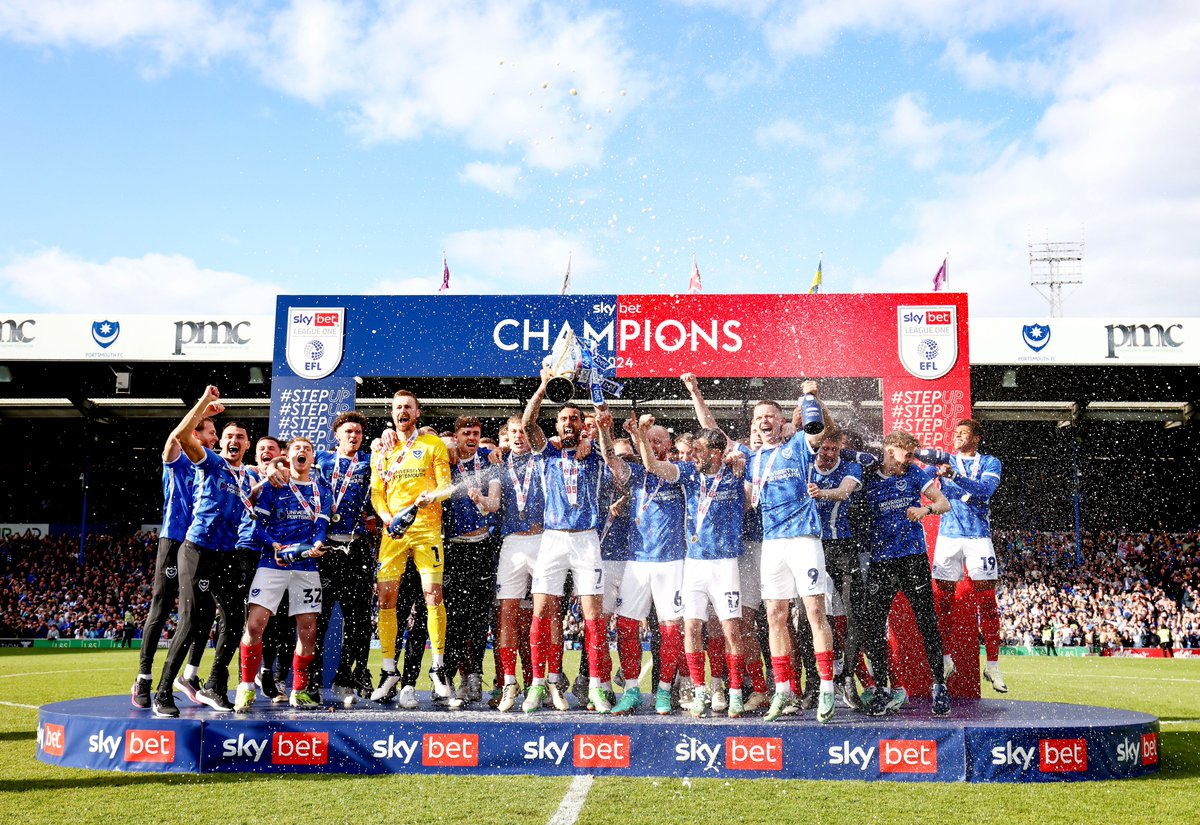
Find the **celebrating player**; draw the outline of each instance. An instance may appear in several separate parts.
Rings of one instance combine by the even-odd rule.
[[[929,515],[946,513],[951,506],[936,486],[934,470],[917,468],[913,463],[913,452],[920,444],[912,434],[897,430],[885,436],[883,464],[879,470],[866,476],[864,495],[872,517],[871,538],[871,558],[867,574],[866,628],[863,639],[877,686],[865,713],[877,716],[896,710],[900,706],[889,687],[889,667],[886,637],[888,617],[897,593],[903,592],[911,605],[933,678],[933,714],[944,716],[950,713],[950,696],[945,684],[943,650],[934,608],[930,570],[921,519]],[[931,503],[923,506],[920,502],[923,493]]]
[[[938,616],[945,627],[951,626],[956,589],[965,569],[971,581],[987,658],[983,676],[997,692],[1006,693],[1008,689],[999,669],[999,619],[995,591],[998,574],[997,558],[991,539],[989,507],[1001,481],[1001,462],[996,457],[979,453],[983,432],[978,421],[965,419],[958,422],[953,435],[955,452],[950,463],[938,467],[942,491],[950,504],[950,512],[941,519],[934,551],[933,575]],[[947,678],[953,671],[953,662],[949,660]],[[973,626],[975,613],[972,605],[971,613]]]
[[[547,692],[545,666],[551,654],[550,623],[558,620],[567,571],[571,570],[585,621],[585,636],[589,654],[589,699],[599,713],[608,713],[612,708],[604,687],[609,674],[602,674],[606,633],[601,620],[604,573],[597,530],[601,522],[598,491],[605,471],[604,462],[595,451],[580,459],[576,451],[583,425],[581,409],[567,403],[555,415],[559,446],[549,443],[537,421],[551,373],[543,368],[541,384],[528,403],[523,416],[523,425],[533,451],[542,454],[545,465],[545,487],[546,503],[543,533],[533,574],[534,613],[530,633],[533,682],[522,705],[524,712],[537,712]],[[597,412],[597,425],[611,427],[611,414],[602,410]],[[561,645],[556,655],[561,659]]]
[[[262,635],[268,619],[287,591],[291,615],[295,618],[297,637],[293,661],[293,685],[288,702],[294,707],[315,707],[319,704],[308,692],[309,671],[314,656],[317,618],[322,606],[322,585],[316,561],[323,555],[332,505],[332,494],[329,487],[311,476],[314,459],[313,445],[307,438],[299,437],[291,440],[288,447],[290,478],[285,487],[265,486],[259,494],[253,513],[243,516],[245,522],[254,521],[253,539],[263,550],[249,592],[248,616],[241,640],[241,681],[235,695],[234,712],[247,712],[256,698],[254,679],[259,672],[262,655]]]
[[[400,681],[400,674],[396,673],[397,601],[399,586],[408,558],[412,556],[419,571],[427,609],[427,624],[432,651],[431,677],[434,702],[456,707],[462,703],[454,697],[445,668],[446,612],[442,596],[443,559],[442,508],[439,496],[449,490],[450,476],[447,450],[440,438],[417,431],[421,405],[411,391],[401,390],[395,393],[392,402],[392,419],[397,433],[395,446],[383,451],[374,465],[371,483],[371,502],[387,533],[381,538],[378,573],[378,631],[384,658],[380,684],[370,697],[375,701],[387,697]],[[409,507],[415,507],[415,520],[404,530],[405,518]]]

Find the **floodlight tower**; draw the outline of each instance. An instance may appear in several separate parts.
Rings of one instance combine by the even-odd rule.
[[[1029,259],[1031,271],[1031,285],[1047,299],[1050,305],[1050,317],[1061,317],[1063,313],[1063,287],[1069,285],[1077,286],[1082,284],[1082,263],[1084,251],[1084,244],[1082,240],[1078,242],[1029,242]]]

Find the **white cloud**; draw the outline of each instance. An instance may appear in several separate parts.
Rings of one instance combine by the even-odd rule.
[[[56,248],[17,258],[0,270],[0,281],[14,294],[29,300],[39,310],[56,312],[117,312],[150,313],[171,312],[183,307],[212,312],[227,310],[232,303],[241,306],[273,306],[277,295],[283,291],[277,285],[255,281],[241,274],[202,268],[189,258],[179,255],[147,254],[140,258],[115,257],[105,262],[89,261]]]
[[[507,196],[512,196],[516,194],[518,180],[521,175],[521,167],[513,165],[492,164],[481,162],[472,162],[464,167],[459,174],[460,181],[474,184],[494,193]]]
[[[1195,274],[1200,265],[1200,168],[1195,161],[1195,135],[1200,133],[1200,57],[1193,46],[1200,38],[1200,14],[1180,14],[1177,9],[1126,20],[1110,27],[1069,64],[1031,140],[1014,142],[978,172],[946,180],[942,196],[916,205],[913,236],[883,261],[878,278],[860,282],[859,288],[885,291],[926,289],[947,248],[951,253],[951,289],[970,291],[975,313],[989,315],[1045,313],[1046,303],[1029,285],[1028,240],[1077,240],[1085,234],[1084,286],[1065,301],[1070,315],[1110,314],[1117,305],[1130,314],[1169,310],[1179,315],[1200,313],[1200,290],[1195,289]]]
[[[816,131],[795,120],[781,119],[755,130],[755,139],[758,145],[765,148],[776,146],[787,146],[816,151],[818,162],[823,170],[830,173],[846,170],[861,163],[861,152],[857,144],[854,126],[839,125],[827,130]]]
[[[954,71],[962,78],[968,88],[976,90],[1002,88],[1021,95],[1040,97],[1050,92],[1057,77],[1055,67],[1039,58],[1024,60],[996,60],[984,51],[971,51],[960,38],[950,38],[939,63]]]
[[[417,139],[430,133],[455,135],[472,149],[501,155],[519,153],[527,165],[555,170],[600,162],[605,141],[650,89],[650,82],[622,41],[623,19],[613,12],[558,8],[531,0],[450,0],[436,4],[415,0],[373,4],[327,0],[295,0],[282,9],[209,0],[44,0],[28,4],[0,3],[0,36],[25,44],[60,48],[85,47],[147,54],[164,67],[189,59],[202,63],[217,57],[236,57],[257,70],[266,84],[314,104],[342,108],[350,129],[369,142]]]
[[[930,113],[923,108],[921,97],[912,93],[904,93],[893,103],[889,125],[884,128],[883,137],[886,142],[909,155],[910,164],[916,169],[928,170],[937,166],[946,152],[957,153],[971,150],[986,137],[988,129],[959,120],[936,122]]]

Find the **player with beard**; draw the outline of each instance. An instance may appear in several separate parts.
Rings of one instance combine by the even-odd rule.
[[[370,646],[373,574],[375,561],[374,542],[364,523],[363,514],[370,492],[370,456],[360,450],[366,419],[355,410],[337,415],[332,425],[337,449],[317,453],[316,464],[322,479],[331,488],[332,500],[326,553],[318,560],[323,599],[316,627],[316,645],[309,685],[319,686],[323,669],[323,647],[334,605],[340,603],[343,620],[343,629],[339,660],[332,684],[333,697],[344,705],[357,702],[354,673],[366,670]]]
[[[370,697],[374,702],[388,697],[402,678],[396,671],[397,605],[399,586],[408,560],[411,556],[420,575],[427,612],[427,625],[432,652],[431,682],[433,702],[456,708],[462,703],[454,696],[445,666],[446,610],[443,600],[442,585],[444,567],[441,500],[450,492],[450,472],[447,448],[439,437],[417,431],[421,407],[415,395],[405,389],[396,392],[392,401],[392,418],[396,432],[396,443],[372,461],[371,502],[387,532],[381,539],[377,571],[378,629],[384,660],[379,685]],[[415,520],[403,531],[404,512],[415,506]]]
[[[780,406],[772,401],[762,401],[755,405],[751,427],[761,434],[763,446],[756,451],[751,462],[751,504],[761,511],[764,535],[761,562],[762,597],[766,606],[770,647],[776,691],[764,720],[775,721],[793,701],[793,641],[789,628],[790,600],[800,599],[812,631],[820,684],[816,719],[824,724],[832,719],[835,712],[832,631],[825,611],[825,597],[829,586],[821,540],[821,528],[815,505],[807,490],[808,473],[821,432],[809,435],[802,431],[785,441],[783,437],[784,418]],[[817,384],[811,380],[803,382],[802,393],[817,397]],[[821,403],[824,427],[832,423]]]
[[[251,568],[247,554],[236,550],[238,528],[243,513],[252,508],[251,498],[258,475],[241,462],[250,442],[245,428],[237,422],[227,422],[222,429],[219,455],[206,446],[195,432],[201,420],[224,412],[217,387],[210,386],[172,433],[189,459],[196,465],[192,521],[178,553],[180,590],[177,629],[170,646],[152,705],[155,716],[176,718],[179,714],[170,690],[190,641],[197,584],[207,582],[222,623],[209,681],[197,695],[200,700],[217,710],[232,711],[228,696],[228,667],[237,647],[237,631],[231,629],[244,625],[246,572]]]
[[[292,707],[313,708],[319,704],[308,692],[309,669],[314,655],[317,619],[322,603],[322,585],[316,562],[323,556],[332,504],[332,494],[328,486],[312,477],[314,452],[312,443],[306,437],[292,439],[288,446],[289,478],[285,487],[265,486],[259,494],[253,513],[245,513],[242,521],[253,524],[253,539],[263,550],[249,592],[249,608],[241,643],[241,682],[236,690],[234,712],[247,712],[256,698],[255,683],[262,659],[262,635],[268,619],[286,590],[297,630],[293,661],[293,686],[289,700]],[[286,558],[281,554],[288,550],[302,553],[299,557]]]
[[[965,572],[970,578],[978,610],[978,624],[986,652],[986,663],[983,675],[997,692],[1006,693],[1008,689],[999,669],[1000,624],[995,593],[998,571],[997,559],[990,532],[990,503],[1000,484],[1002,469],[1000,459],[979,452],[983,431],[978,421],[963,419],[956,426],[953,438],[954,453],[949,463],[938,467],[942,492],[950,502],[950,512],[940,520],[938,536],[934,549],[933,576],[939,618],[945,627],[951,626],[957,587]],[[952,660],[946,656],[947,679],[954,669]],[[976,612],[972,606],[970,624],[974,626]]]
[[[295,644],[295,623],[290,620],[288,609],[288,596],[285,591],[277,610],[268,622],[263,637],[262,666],[256,682],[262,689],[264,695],[276,702],[286,702],[288,697],[285,691],[278,686],[286,684],[290,666],[290,653]],[[279,468],[283,455],[283,443],[275,436],[262,436],[255,442],[255,458],[257,470],[261,478],[266,478]],[[247,529],[244,524],[239,539],[248,547],[252,546],[253,525]]]
[[[444,591],[447,602],[447,671],[452,679],[460,671],[464,678],[458,698],[468,702],[479,702],[482,698],[482,663],[488,635],[488,621],[494,596],[499,547],[494,514],[500,507],[501,481],[491,469],[491,451],[479,447],[482,425],[478,418],[463,415],[454,422],[453,449],[449,450],[451,478],[456,490],[447,501],[445,525],[447,555],[444,576]]]
[[[599,491],[605,471],[605,462],[595,451],[580,459],[577,449],[583,425],[582,411],[574,405],[562,405],[556,416],[556,429],[560,446],[549,443],[537,422],[551,373],[543,367],[540,386],[529,401],[523,415],[523,425],[533,451],[541,454],[545,463],[545,488],[546,502],[544,528],[533,575],[534,613],[531,624],[530,643],[534,679],[521,708],[528,713],[539,711],[547,692],[545,666],[552,652],[550,625],[559,619],[567,571],[571,570],[585,621],[585,637],[589,655],[589,699],[597,712],[608,713],[612,708],[605,688],[610,674],[602,674],[606,633],[601,620],[604,576],[598,531],[601,522]],[[598,427],[611,426],[611,414],[602,409],[595,412]]]
[[[503,688],[495,709],[503,712],[511,711],[515,707],[518,694],[516,670],[518,619],[521,602],[529,592],[543,530],[545,497],[542,479],[544,472],[542,455],[532,453],[521,415],[509,417],[503,435],[509,447],[502,478],[501,536],[502,544],[496,575],[496,590],[499,603],[499,628],[497,643]],[[551,688],[555,709],[570,709],[556,682]],[[561,651],[561,623],[559,623],[557,645]],[[554,643],[554,627],[551,627],[551,647]]]
[[[153,661],[166,620],[179,594],[178,577],[178,552],[191,522],[195,469],[172,432],[163,448],[163,514],[153,579],[151,602],[144,625],[139,660],[139,670],[131,691],[133,707],[147,710],[151,705]],[[193,700],[200,689],[197,673],[211,623],[204,628],[204,639],[197,642],[194,636],[189,649],[189,659],[182,676],[176,679],[173,686],[185,693]],[[218,435],[212,418],[204,418],[194,434],[209,450],[218,444]]]
[[[742,625],[743,634],[740,646],[745,667],[743,686],[748,679],[750,692],[744,701],[744,712],[754,712],[769,706],[768,690],[763,665],[763,643],[759,641],[760,631],[759,611],[762,607],[761,584],[762,517],[759,509],[750,509],[743,515],[742,540],[743,550],[738,560]],[[751,429],[748,447],[737,442],[722,430],[703,396],[696,375],[684,372],[680,377],[692,400],[697,422],[702,428],[724,432],[729,450],[740,452],[747,463],[752,460],[754,453],[763,446],[761,430]]]
[[[653,416],[642,416],[640,424],[630,419],[624,427],[634,439],[645,464],[629,464],[616,457],[603,430],[600,438],[605,452],[615,459],[610,468],[617,484],[629,487],[631,499],[630,510],[633,522],[630,534],[629,560],[625,564],[617,602],[618,649],[623,673],[640,673],[642,622],[648,618],[652,604],[657,617],[660,639],[658,662],[659,678],[655,693],[655,711],[662,716],[672,712],[671,691],[683,647],[682,626],[684,607],[682,593],[685,555],[684,524],[686,508],[678,473],[669,481],[665,470],[656,474],[649,463],[666,464],[673,443],[666,429],[653,423]],[[644,700],[635,680],[631,679],[613,712],[619,715],[634,713]]]
[[[834,608],[842,610],[834,614],[834,623],[841,626],[843,656],[840,669],[835,667],[835,675],[842,678],[842,694],[850,707],[861,708],[861,701],[854,686],[854,672],[858,657],[858,636],[861,623],[864,591],[863,571],[860,563],[862,544],[852,533],[850,517],[851,498],[862,486],[862,465],[843,459],[844,435],[838,427],[827,427],[822,436],[809,477],[808,492],[816,504],[822,527],[822,542],[827,569],[835,588]]]
[[[890,687],[887,641],[887,620],[897,593],[903,592],[911,605],[933,678],[932,694],[934,715],[944,716],[950,713],[950,696],[945,684],[942,640],[938,629],[932,591],[933,585],[921,520],[927,515],[947,513],[951,506],[935,484],[936,471],[915,467],[913,454],[920,442],[911,434],[897,430],[885,437],[883,463],[879,470],[866,476],[864,496],[872,518],[871,538],[871,558],[867,574],[866,628],[863,637],[876,685],[871,701],[865,709],[869,715],[880,716],[897,709],[903,700],[903,692],[897,699]],[[923,494],[932,503],[923,506],[920,502]]]
[[[719,429],[700,429],[688,443],[689,461],[667,462],[652,448],[649,435],[653,430],[653,417],[644,415],[636,431],[638,444],[647,471],[669,482],[680,482],[686,497],[686,560],[683,566],[682,592],[684,608],[686,661],[695,693],[689,711],[695,718],[706,714],[703,631],[711,609],[716,612],[724,638],[731,692],[727,704],[728,716],[736,718],[744,712],[742,677],[744,667],[741,650],[742,634],[738,558],[742,553],[742,521],[746,506],[743,457],[735,451],[726,458],[727,438]]]

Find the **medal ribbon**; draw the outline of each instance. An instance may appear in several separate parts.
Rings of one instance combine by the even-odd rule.
[[[760,448],[755,455],[752,471],[752,507],[757,507],[761,498],[762,490],[778,455],[783,446],[778,444],[773,450],[765,468],[760,475],[761,455],[766,448]]]
[[[310,483],[313,489],[313,503],[311,506],[294,481],[289,480],[288,484],[291,491],[300,504],[305,514],[309,516],[312,521],[316,522],[319,517],[319,492],[315,483]]]
[[[236,468],[226,460],[226,466],[233,477],[234,476],[237,493],[243,505],[247,511],[253,514],[254,507],[250,500],[250,494],[243,488],[247,478],[247,468],[243,467]]]
[[[702,473],[700,475],[700,495],[697,505],[695,535],[699,535],[703,523],[714,498],[717,488],[724,476],[724,468],[721,467],[713,480],[711,487],[707,487],[707,476]]]
[[[652,474],[647,471],[643,477],[642,494],[642,499],[639,505],[638,513],[639,525],[640,519],[653,499],[661,489],[664,482],[663,477],[658,477],[658,482],[654,491],[647,497],[646,489],[648,481],[648,476]]]
[[[352,477],[352,471],[354,462],[354,458],[348,458],[348,464],[346,473],[340,476],[341,456],[335,455],[334,468],[332,474],[332,487],[337,491],[333,500],[331,514],[336,514],[340,504],[346,493]],[[340,488],[338,482],[340,477],[342,481]]]
[[[385,485],[398,470],[400,465],[407,457],[418,435],[418,430],[414,429],[413,433],[409,436],[396,459],[391,464],[382,474]],[[381,459],[381,468],[383,463]]]
[[[578,461],[571,457],[570,458],[564,450],[560,458],[560,464],[564,478],[564,485],[569,504],[572,506],[578,506],[578,479],[580,470]]]
[[[519,513],[519,518],[524,521],[525,515],[525,508],[532,479],[534,461],[531,454],[528,458],[525,468],[523,481],[519,480],[515,470],[514,457],[510,455],[508,461],[508,473],[513,485]]]
[[[981,457],[978,453],[969,471],[962,456],[955,454],[954,459],[958,474],[966,476],[972,480],[978,480],[981,471],[982,463]]]

